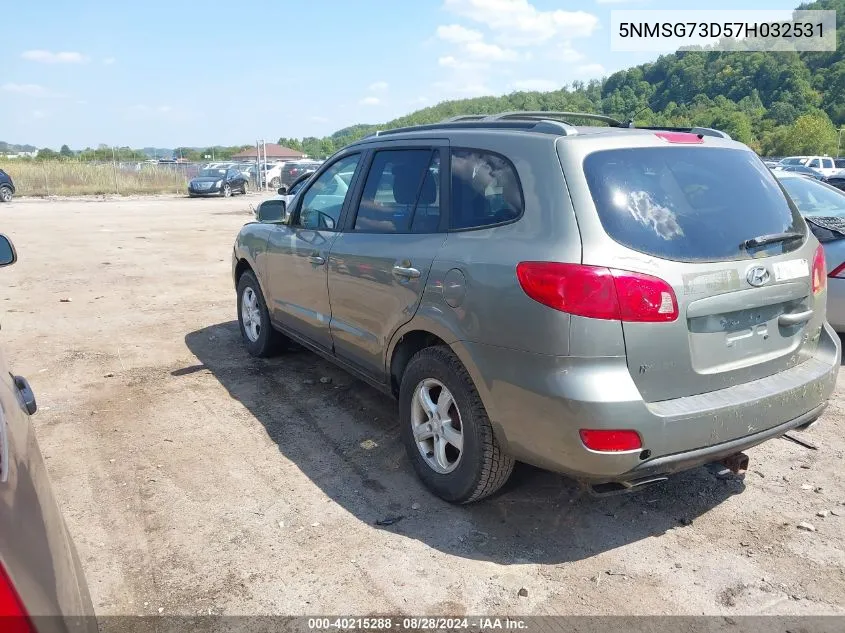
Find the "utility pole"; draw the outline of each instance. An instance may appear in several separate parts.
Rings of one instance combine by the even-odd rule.
[[[263,149],[265,166],[266,168],[268,160],[266,150],[266,141],[262,140]],[[269,183],[265,177],[265,188],[264,186],[265,191],[269,189]]]
[[[838,133],[837,154],[837,158],[841,157],[841,153],[840,151],[842,135],[843,131],[845,131],[845,127],[839,129]]]
[[[116,192],[119,196],[119,188],[117,170],[117,164],[116,160],[115,149],[112,145],[113,161],[113,170],[115,182]]]

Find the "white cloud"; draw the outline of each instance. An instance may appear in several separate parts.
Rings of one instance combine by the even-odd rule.
[[[442,40],[454,43],[465,43],[479,41],[483,39],[482,33],[474,30],[468,29],[460,25],[455,24],[438,26],[437,31],[437,37]]]
[[[557,81],[546,79],[526,79],[516,81],[512,84],[514,89],[522,91],[541,91],[548,92],[561,88],[561,83]]]
[[[21,57],[26,60],[44,63],[84,63],[90,60],[89,58],[78,52],[67,51],[63,52],[53,52],[46,50],[36,49],[38,50],[29,50],[22,53]]]
[[[444,0],[444,8],[456,14],[486,25],[500,35],[509,45],[534,45],[548,40],[554,37],[585,37],[591,35],[598,26],[599,21],[596,15],[583,11],[566,11],[562,10],[540,11],[526,0]]]
[[[43,86],[35,84],[27,84],[7,83],[2,85],[2,90],[13,93],[22,94],[33,97],[46,97],[55,96],[53,93]]]
[[[374,96],[369,96],[360,100],[359,103],[362,105],[372,106],[379,105],[381,102],[379,98]]]
[[[482,41],[473,41],[465,44],[464,48],[469,55],[476,59],[487,61],[515,61],[518,57],[516,52],[512,50],[502,48],[494,44],[489,44]]]
[[[576,67],[576,73],[583,76],[593,76],[597,78],[602,75],[606,72],[605,68],[601,64],[595,63],[591,64],[587,64]]]
[[[369,85],[369,90],[373,92],[386,92],[389,86],[387,82],[383,81],[378,81],[373,83]]]
[[[575,50],[568,45],[559,45],[552,48],[548,51],[547,56],[550,59],[566,63],[574,63],[580,61],[585,58],[583,54]]]
[[[111,65],[115,64],[117,60],[113,57],[110,57],[103,59],[102,63],[105,65]]]
[[[429,102],[429,98],[426,96],[419,96],[419,97],[409,100],[410,105],[415,105],[424,104]]]
[[[313,115],[309,117],[310,121],[318,123],[326,123],[330,120],[328,118],[320,116]]]

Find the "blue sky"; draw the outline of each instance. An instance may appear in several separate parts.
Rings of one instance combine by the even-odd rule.
[[[15,3],[11,24],[0,42],[0,140],[57,148],[65,142],[75,149],[99,144],[162,147],[252,143],[257,138],[321,136],[354,123],[378,123],[443,100],[529,89],[552,90],[576,80],[589,80],[655,58],[656,53],[612,53],[608,42],[611,9],[680,9],[673,0],[354,0],[269,0],[265,2],[150,0],[131,2],[41,0]],[[710,0],[684,8],[731,9],[790,9],[798,0]]]

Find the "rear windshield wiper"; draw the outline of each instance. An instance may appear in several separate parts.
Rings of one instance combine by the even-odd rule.
[[[783,242],[804,237],[803,233],[791,231],[777,233],[764,235],[748,239],[740,245],[746,249],[758,247],[774,243]]]

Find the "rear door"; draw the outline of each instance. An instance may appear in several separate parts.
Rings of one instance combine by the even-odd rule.
[[[815,296],[811,287],[811,272],[818,244],[809,233],[802,218],[765,165],[751,151],[722,147],[667,145],[597,151],[587,155],[583,163],[589,189],[605,234],[616,243],[610,248],[585,243],[585,264],[593,264],[592,258],[601,259],[601,264],[651,275],[669,283],[677,301],[678,317],[668,322],[622,322],[629,372],[646,401],[657,401],[713,391],[768,376],[802,362],[811,355],[824,319],[824,295]],[[662,300],[671,309],[670,296],[650,298],[645,295],[633,297],[643,304]],[[792,234],[793,238],[775,239],[774,234]]]
[[[350,214],[344,230],[333,244],[330,255],[329,278],[329,294],[332,308],[331,331],[336,354],[374,376],[380,377],[384,370],[384,352],[393,333],[413,317],[425,288],[432,262],[447,238],[441,223],[442,181],[444,170],[440,169],[441,159],[445,160],[446,144],[428,141],[392,146],[372,152],[359,203]]]

